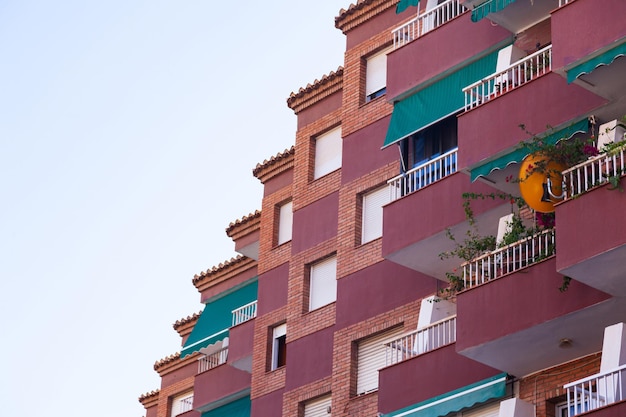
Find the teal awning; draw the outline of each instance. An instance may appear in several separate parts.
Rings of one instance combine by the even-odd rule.
[[[253,281],[237,288],[235,290],[208,301],[202,313],[198,319],[181,352],[180,358],[183,358],[188,355],[227,337],[232,321],[232,311],[257,299],[257,294],[258,282],[256,278]]]
[[[201,417],[250,417],[251,411],[251,401],[249,395],[222,406],[206,412],[202,413]]]
[[[586,73],[590,73],[599,66],[612,64],[611,63],[620,56],[626,56],[626,43],[620,44],[599,55],[573,67],[566,71],[567,73],[567,81],[570,83],[580,76]]]
[[[471,84],[495,72],[498,52],[498,50],[456,71],[436,82],[420,90],[408,97],[394,104],[392,116],[383,147],[388,146],[426,127],[435,122],[455,113],[464,108],[465,98],[462,89]]]
[[[403,12],[406,9],[410,6],[418,6],[419,2],[419,0],[401,0],[397,3],[396,8],[396,14]]]
[[[452,412],[457,412],[462,409],[468,407],[493,399],[504,397],[506,393],[506,374],[501,374],[496,376],[464,387],[393,412],[388,414],[384,414],[383,417],[437,417],[444,416]]]
[[[528,149],[521,147],[519,147],[513,151],[498,158],[471,169],[471,181],[475,180],[480,176],[486,176],[496,169],[503,169],[512,163],[520,163],[528,154]],[[588,132],[589,123],[588,119],[585,118],[576,123],[550,134],[546,135],[542,142],[549,144],[554,144],[563,139],[568,139],[578,133]]]
[[[490,0],[477,6],[472,10],[471,19],[472,22],[477,22],[481,20],[491,13],[495,13],[501,11],[516,0]]]

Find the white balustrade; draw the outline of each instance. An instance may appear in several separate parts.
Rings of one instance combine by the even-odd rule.
[[[551,71],[551,56],[552,46],[550,45],[514,63],[505,69],[490,76],[476,82],[464,88],[465,98],[465,112],[479,105],[495,98],[502,94],[522,85],[538,77]]]
[[[400,47],[436,28],[443,25],[466,11],[465,7],[461,5],[460,0],[448,0],[423,14],[418,16],[410,21],[392,31],[393,40],[395,49]]]
[[[462,274],[461,278],[463,282],[464,290],[493,280],[531,265],[555,254],[555,240],[554,229],[550,229],[537,234],[483,255],[469,262],[462,264]]]
[[[613,180],[618,181],[621,175],[626,174],[625,158],[625,152],[624,147],[612,151],[608,154],[604,153],[591,158],[575,166],[563,171],[563,182],[565,193],[565,199],[571,198],[599,185],[605,184]]]
[[[575,0],[559,0],[559,7],[562,7],[567,4],[574,1]]]
[[[398,176],[388,181],[390,192],[390,201],[394,201],[406,195],[414,192],[457,171],[457,158],[458,148],[455,148],[438,157],[433,159]]]
[[[406,334],[398,338],[384,343],[385,347],[385,362],[387,366],[397,363],[438,348],[456,342],[456,315],[451,317],[441,320],[426,327]]]
[[[219,350],[208,355],[204,355],[198,359],[198,373],[202,373],[214,368],[225,363],[226,363],[228,355],[228,346]]]
[[[232,325],[233,327],[239,324],[243,323],[252,319],[256,317],[257,313],[257,300],[254,301],[236,309],[232,311]]]
[[[604,373],[591,376],[565,385],[563,389],[567,390],[568,416],[571,417],[583,413],[626,399],[626,388],[624,385],[624,376],[626,372],[626,365],[622,365],[614,370]]]

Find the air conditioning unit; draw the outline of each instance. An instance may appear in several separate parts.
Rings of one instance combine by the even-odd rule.
[[[623,124],[615,120],[610,121],[599,126],[598,133],[598,141],[597,148],[601,150],[604,146],[610,143],[617,142],[621,141],[626,139],[626,129]]]

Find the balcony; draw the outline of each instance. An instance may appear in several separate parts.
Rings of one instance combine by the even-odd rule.
[[[563,178],[565,194],[564,201],[568,200],[599,186],[607,184],[611,184],[612,188],[618,189],[620,185],[619,179],[626,171],[625,147],[622,147],[609,154],[601,154],[594,157],[575,166],[563,171]]]
[[[243,392],[249,391],[251,384],[251,374],[245,371],[239,370],[230,366],[217,366],[206,372],[199,373],[195,378],[194,383],[194,397],[193,408],[200,411],[204,411],[208,408],[217,403],[225,402],[226,398],[231,398]]]
[[[626,304],[621,300],[576,281],[571,281],[566,292],[558,291],[563,283],[563,276],[557,273],[555,257],[551,257],[522,270],[511,273],[500,278],[459,293],[457,297],[457,352],[479,362],[516,376],[527,375],[600,350],[603,328],[621,320],[626,312]],[[569,350],[558,347],[561,339],[568,339],[573,342]],[[566,227],[561,218],[557,213],[560,227]],[[527,344],[523,340],[533,340],[532,349]],[[560,258],[562,249],[557,243]]]
[[[617,101],[626,92],[626,81],[623,76],[626,71],[626,60],[623,56],[626,51],[626,37],[623,30],[623,25],[616,17],[626,15],[626,3],[621,0],[607,0],[599,7],[598,2],[593,0],[576,0],[553,11],[551,20],[552,30],[552,42],[554,46],[553,65],[570,82],[574,82],[587,89],[612,101]]]
[[[236,326],[249,320],[256,318],[257,312],[257,300],[253,301],[232,311],[232,327]]]
[[[622,365],[616,369],[587,377],[565,385],[564,388],[567,392],[567,397],[569,417],[584,413],[622,401],[626,400],[626,365]]]
[[[472,21],[477,22],[485,18],[515,34],[519,33],[550,17],[551,11],[559,7],[559,0],[544,0],[535,2],[507,0],[466,0],[462,3],[468,7],[472,7]]]
[[[385,342],[385,366],[389,366],[453,343],[456,341],[456,315],[439,321],[421,329],[405,334],[399,338]]]
[[[429,32],[447,23],[467,10],[460,4],[460,0],[448,0],[444,2],[420,15],[418,6],[418,15],[413,19],[392,31],[393,41],[393,48],[396,49]]]
[[[205,372],[218,366],[226,363],[228,355],[228,346],[210,354],[201,356],[198,360],[198,374]]]

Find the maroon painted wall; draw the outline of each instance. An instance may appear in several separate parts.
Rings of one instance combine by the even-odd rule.
[[[332,371],[333,343],[334,327],[330,327],[288,343],[287,348],[286,384],[285,385],[286,390],[291,390],[302,386],[314,381],[330,376]]]
[[[384,208],[383,221],[384,228],[382,254],[385,256],[398,250],[443,231],[448,227],[465,221],[465,213],[462,205],[463,201],[462,194],[468,192],[491,194],[494,189],[480,182],[471,183],[469,177],[463,173],[457,172],[440,181],[426,187],[414,193],[395,201]],[[489,199],[472,201],[472,208],[476,216],[503,203]]]
[[[499,374],[501,372],[455,353],[455,345],[452,344],[383,369],[379,373],[378,408],[381,413],[388,413],[403,408]]]
[[[398,174],[399,172],[399,154],[397,146],[391,146],[381,150],[387,131],[389,125],[390,115],[373,123],[343,138],[342,167],[342,184],[346,184],[394,161],[398,161]]]
[[[304,109],[298,113],[297,122],[297,128],[300,129],[309,124],[318,120],[324,116],[340,108],[342,103],[342,92],[341,90],[335,93]]]
[[[251,374],[240,370],[225,364],[212,369],[197,375],[194,382],[194,408],[198,408],[210,403],[241,391],[250,387],[251,381]]]
[[[281,189],[292,184],[293,180],[293,168],[278,175],[267,181],[264,185],[264,197],[268,196]]]
[[[146,410],[146,417],[157,417],[158,407],[156,404],[155,406],[151,407]]]
[[[296,254],[334,237],[337,235],[338,221],[338,213],[339,193],[335,192],[327,196],[312,203],[305,207],[295,211],[293,217],[292,254]]]
[[[244,236],[243,236],[235,241],[235,250],[238,251],[242,248],[243,248],[251,244],[259,241],[260,237],[260,230],[257,230],[253,232]]]
[[[600,7],[598,0],[577,0],[553,12],[551,22],[552,26],[553,62],[554,68],[558,68],[576,61],[609,44],[626,36],[626,26],[623,22],[623,16],[626,16],[626,2],[622,0],[603,0]]]
[[[289,269],[289,263],[285,263],[260,275],[258,281],[258,294],[257,315],[261,316],[284,306],[287,304],[287,296]]]
[[[555,257],[518,272],[511,274],[461,293],[457,297],[457,350],[461,351],[531,327],[611,298],[610,296],[586,285],[572,280],[567,291],[561,292],[557,289],[562,285],[563,276],[557,273]]]
[[[367,20],[364,24],[359,25],[347,32],[346,37],[347,50],[387,30],[391,32],[392,28],[397,26],[404,20],[417,14],[417,7],[410,7],[402,13],[398,14],[395,13],[395,7],[393,7],[377,15],[372,19]]]
[[[585,417],[622,417],[626,416],[626,401],[622,401],[585,414],[584,413]]]
[[[280,389],[260,397],[252,399],[251,406],[251,417],[257,417],[280,416],[282,415],[282,408],[283,402],[282,400],[284,389]]]
[[[246,322],[231,328],[229,332],[229,342],[228,361],[231,362],[245,357],[252,356],[254,331],[254,320],[250,320]]]
[[[499,26],[493,26],[488,18],[476,23],[471,22],[468,11],[443,26],[430,32],[400,48],[388,54],[387,93],[387,99],[391,100],[446,70],[463,63],[470,58],[489,49],[500,48],[513,41],[513,34]]]
[[[622,221],[626,204],[626,194],[617,190],[607,190],[611,186],[607,185],[593,190],[578,197],[557,205],[556,212],[559,223],[566,225],[575,225],[575,227],[566,227],[558,230],[556,243],[559,250],[557,258],[557,269],[560,270],[607,251],[626,244],[626,222]]]
[[[201,415],[201,413],[197,411],[191,410],[188,411],[180,414],[178,415],[181,417],[200,417]]]
[[[458,157],[459,169],[463,169],[497,153],[506,150],[514,150],[522,140],[529,139],[529,135],[518,126],[524,124],[527,131],[537,134],[544,132],[547,126],[557,126],[571,122],[583,115],[606,103],[604,99],[574,84],[568,85],[564,78],[555,73],[549,73],[472,110],[461,114],[458,118],[458,140],[459,150]]]
[[[437,280],[433,278],[386,260],[338,280],[336,308],[336,325],[338,330],[406,304],[434,293],[437,289]]]
[[[245,282],[257,276],[257,266],[255,266],[245,271],[235,277],[221,283],[208,288],[201,292],[201,300],[203,304],[206,303],[206,300],[214,297],[235,286]]]
[[[164,375],[161,379],[161,389],[176,383],[180,381],[193,376],[197,373],[198,365],[196,361],[194,361],[174,371]]]

